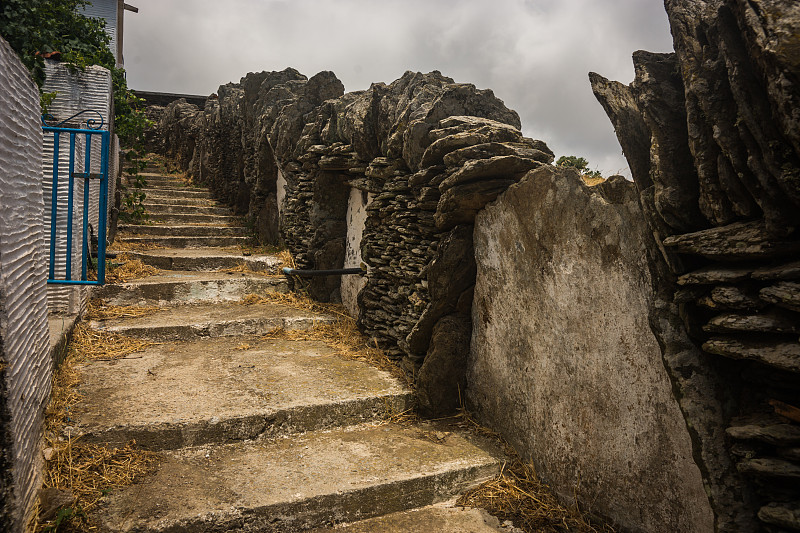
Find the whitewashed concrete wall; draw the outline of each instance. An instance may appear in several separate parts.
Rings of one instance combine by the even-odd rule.
[[[104,125],[102,129],[107,130],[111,127],[113,108],[111,73],[106,69],[98,66],[91,66],[82,71],[73,72],[66,66],[53,61],[46,61],[46,81],[42,90],[57,93],[48,111],[59,121],[85,110],[95,111],[103,117]],[[69,134],[61,134],[59,152],[59,183],[57,201],[57,229],[56,240],[57,262],[56,275],[61,278],[65,275],[67,242],[66,233],[67,216],[69,145]],[[78,313],[86,305],[88,294],[87,289],[53,285],[49,286],[49,302],[51,311],[70,314]],[[44,150],[42,162],[42,192],[45,204],[44,220],[48,254],[50,243],[50,224],[52,193],[52,175],[54,138],[52,134],[46,134],[44,140]],[[74,189],[72,260],[72,278],[79,279],[81,264],[82,237],[83,180],[77,180]],[[99,183],[93,180],[90,185],[90,221],[96,236],[98,227]],[[76,138],[76,172],[84,171],[85,135],[78,134]],[[92,139],[92,155],[90,172],[99,172],[101,159],[100,152],[100,138],[95,135]],[[109,162],[109,198],[114,198],[115,175],[116,167]],[[97,119],[96,114],[82,115],[66,126],[70,127],[83,128],[87,118]]]
[[[49,334],[47,322],[46,261],[41,221],[44,207],[41,192],[42,133],[39,121],[39,100],[38,91],[27,71],[5,41],[0,37],[0,448],[1,456],[13,464],[10,471],[13,481],[9,491],[0,479],[0,531],[22,531],[26,517],[32,509],[41,479],[41,441],[43,433],[43,412],[50,394],[52,367],[49,351]],[[1,479],[9,472],[0,473]]]
[[[541,167],[510,188],[477,216],[474,237],[477,271],[473,315],[472,348],[468,364],[467,399],[481,421],[502,434],[527,459],[534,461],[539,475],[568,503],[578,496],[584,508],[613,519],[623,530],[659,533],[714,531],[714,520],[699,468],[693,460],[690,434],[671,389],[658,342],[648,323],[654,295],[647,258],[653,241],[638,204],[634,185],[619,177],[599,187],[587,188],[576,172],[555,171],[552,167]]]
[[[347,225],[346,251],[345,253],[344,268],[353,268],[358,267],[362,264],[361,249],[361,240],[367,217],[366,207],[375,195],[353,188],[350,193],[346,217]],[[362,276],[346,275],[342,276],[341,289],[342,302],[352,317],[358,318],[358,310],[357,297],[359,292],[364,286],[366,282]]]

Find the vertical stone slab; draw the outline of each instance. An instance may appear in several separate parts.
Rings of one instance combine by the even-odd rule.
[[[366,207],[374,195],[358,189],[352,188],[350,193],[346,217],[347,225],[347,231],[344,268],[359,268],[362,262],[361,251],[361,240],[367,217]],[[359,311],[357,299],[358,294],[365,284],[365,280],[362,276],[348,275],[342,277],[340,290],[343,305],[347,308],[350,315],[357,318]]]
[[[583,507],[608,518],[626,530],[656,532],[713,532],[714,519],[698,466],[693,462],[691,438],[672,391],[659,346],[647,320],[653,299],[647,249],[648,227],[641,213],[633,184],[617,176],[599,187],[587,188],[575,172],[543,167],[530,173],[477,216],[475,230],[475,251],[478,269],[473,308],[473,338],[467,376],[467,399],[482,421],[502,434],[527,459],[533,461],[539,474],[565,501],[572,502],[576,494]]]
[[[52,365],[49,355],[49,335],[47,323],[46,264],[42,226],[44,206],[41,191],[42,132],[40,127],[38,91],[27,71],[8,44],[0,37],[0,531],[22,531],[24,523],[34,504],[41,474],[41,448],[43,413],[50,392]]]

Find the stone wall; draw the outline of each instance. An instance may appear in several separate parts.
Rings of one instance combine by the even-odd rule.
[[[52,364],[49,353],[49,334],[47,320],[46,261],[42,228],[43,204],[41,185],[42,132],[39,120],[39,93],[28,72],[5,41],[0,37],[0,229],[0,368],[0,532],[23,532],[26,519],[33,507],[41,480],[41,441],[43,433],[43,413],[50,391]]]
[[[402,360],[409,374],[417,376],[421,391],[434,391],[423,397],[423,407],[434,413],[457,409],[460,388],[464,380],[423,366],[430,347],[437,346],[433,361],[468,352],[471,303],[475,272],[471,243],[472,223],[478,211],[529,170],[553,161],[553,155],[543,142],[522,137],[518,116],[489,91],[458,83],[436,72],[425,74],[409,72],[390,84],[374,84],[367,90],[345,94],[342,84],[331,72],[322,72],[308,79],[293,69],[246,75],[239,83],[224,85],[206,102],[204,110],[182,101],[149,112],[159,117],[155,146],[159,147],[193,177],[208,186],[239,213],[248,217],[263,242],[283,242],[292,250],[299,268],[326,269],[367,264],[368,274],[362,279],[314,278],[305,285],[311,295],[323,301],[344,301],[358,316],[360,327],[393,357]],[[433,343],[437,324],[446,318],[464,333],[455,345],[444,327],[441,342]]]
[[[677,275],[702,266],[666,250],[676,227],[689,232],[704,215],[702,206],[681,205],[681,198],[699,198],[692,187],[668,173],[686,171],[687,155],[678,138],[649,142],[652,130],[640,116],[630,89],[594,78],[596,91],[603,86],[620,98],[604,100],[613,117],[625,116],[633,129],[617,128],[637,185],[616,178],[589,190],[572,174],[553,171],[553,155],[543,142],[522,137],[518,116],[492,94],[434,73],[407,73],[390,84],[373,84],[368,90],[348,93],[332,73],[324,71],[310,78],[291,70],[249,74],[238,83],[224,85],[200,108],[182,101],[148,111],[159,120],[152,144],[250,221],[262,242],[287,244],[300,268],[325,269],[366,264],[364,278],[295,280],[317,299],[344,303],[358,318],[359,326],[413,377],[421,411],[435,415],[453,412],[466,397],[480,419],[510,440],[566,501],[573,498],[631,531],[746,531],[755,528],[752,488],[741,479],[726,438],[743,378],[701,350],[690,304],[708,293],[706,289],[675,292]],[[670,111],[681,93],[673,82],[644,100],[664,131],[681,122]],[[791,392],[776,386],[782,402],[791,403]],[[641,83],[661,78],[638,69]],[[782,426],[767,433],[774,447]],[[783,450],[795,437],[791,433],[776,445]],[[778,254],[796,250],[781,243]],[[679,72],[665,63],[662,74]]]
[[[675,54],[634,53],[635,79],[629,86],[590,74],[594,92],[609,115],[628,160],[646,218],[662,254],[662,273],[657,293],[661,303],[650,317],[664,350],[666,366],[693,438],[694,448],[721,531],[800,531],[800,458],[795,450],[800,441],[800,267],[797,262],[800,242],[800,4],[792,0],[749,2],[741,0],[666,0],[674,42]]]
[[[473,311],[474,329],[467,376],[467,405],[482,423],[500,432],[524,457],[534,462],[538,474],[567,502],[577,497],[585,509],[609,518],[624,531],[669,532],[713,532],[715,520],[704,490],[701,472],[693,460],[692,442],[662,362],[660,345],[648,322],[654,302],[652,255],[658,253],[639,206],[634,185],[617,176],[589,189],[576,172],[546,166],[528,174],[477,216],[474,239],[477,273]]]

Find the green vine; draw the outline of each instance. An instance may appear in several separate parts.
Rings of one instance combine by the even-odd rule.
[[[105,31],[105,20],[85,17],[80,11],[91,2],[85,0],[3,0],[0,4],[0,33],[17,53],[40,88],[40,101],[43,111],[51,104],[56,94],[41,91],[45,78],[44,57],[57,58],[74,70],[82,70],[91,65],[101,65],[112,73],[115,131],[125,149],[126,172],[131,176],[121,208],[126,218],[140,220],[148,218],[143,206],[145,181],[140,175],[144,150],[144,131],[149,125],[149,121],[140,109],[143,101],[135,96],[128,88],[124,70],[116,67],[116,61],[109,47],[110,38]]]

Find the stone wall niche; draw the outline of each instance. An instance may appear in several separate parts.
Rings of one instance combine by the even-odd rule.
[[[476,216],[474,243],[478,270],[472,314],[473,324],[472,348],[467,371],[467,402],[482,422],[499,432],[527,459],[534,463],[540,476],[566,502],[572,502],[576,493],[582,507],[611,521],[625,531],[670,532],[714,532],[714,518],[693,453],[690,435],[673,393],[657,340],[648,323],[654,296],[650,264],[652,238],[637,201],[635,185],[616,175],[601,185],[589,189],[574,171],[545,166],[533,171]]]

